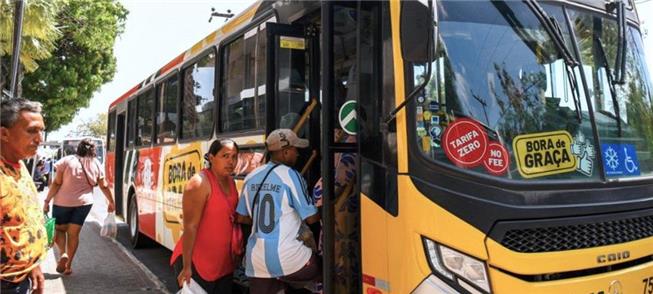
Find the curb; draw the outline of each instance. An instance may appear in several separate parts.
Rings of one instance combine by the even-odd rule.
[[[155,274],[154,274],[141,262],[124,246],[114,238],[101,237],[106,240],[109,240],[121,250],[129,259],[135,265],[153,282],[155,287],[153,290],[161,291],[161,293],[172,294]],[[102,224],[93,214],[92,218],[90,213],[88,219],[87,217],[87,222],[93,222],[97,224],[101,230]],[[117,220],[117,224],[123,224],[125,223]]]

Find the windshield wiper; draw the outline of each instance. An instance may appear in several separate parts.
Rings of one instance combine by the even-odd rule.
[[[571,91],[572,93],[572,97],[576,111],[577,118],[579,123],[582,123],[582,116],[580,98],[580,94],[578,88],[578,83],[574,72],[572,67],[569,65],[565,65],[565,69],[570,82]]]
[[[549,16],[536,0],[526,0],[525,2],[533,12],[549,35],[563,58],[565,63],[565,69],[569,78],[569,80],[577,118],[580,124],[582,121],[582,117],[579,88],[578,83],[573,68],[578,65],[578,63],[565,43],[561,28],[556,18]]]
[[[428,7],[430,23],[429,30],[429,36],[427,39],[427,44],[426,48],[427,52],[426,68],[425,72],[423,76],[424,80],[421,84],[410,92],[403,102],[399,104],[396,108],[389,113],[384,120],[383,124],[383,128],[387,130],[390,122],[396,118],[396,114],[408,104],[412,100],[416,97],[418,93],[424,89],[429,83],[431,79],[432,66],[431,62],[433,58],[433,45],[435,36],[434,35],[433,28],[435,24],[435,19],[433,19],[433,0],[428,0]]]
[[[557,24],[557,20],[549,16],[542,7],[538,4],[536,0],[525,0],[525,2],[534,13],[549,35],[551,37],[554,44],[559,51],[566,64],[573,66],[578,64],[574,57],[566,46],[560,28]]]
[[[599,36],[594,36],[597,41],[600,55],[603,61],[603,64],[605,68],[606,74],[608,81],[608,85],[611,95],[613,106],[615,113],[615,117],[617,121],[617,124],[619,136],[621,136],[622,131],[619,107],[616,95],[615,81],[614,83],[613,79],[612,74],[609,63],[607,59],[607,56],[605,52],[603,42]]]
[[[624,76],[626,64],[626,48],[627,44],[626,37],[625,4],[623,0],[617,0],[607,5],[609,10],[616,10],[617,26],[618,26],[617,31],[618,35],[617,44],[617,52],[615,66],[614,79],[614,83],[621,85],[625,84],[625,78]]]

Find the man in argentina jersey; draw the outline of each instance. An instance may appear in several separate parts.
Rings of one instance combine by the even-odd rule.
[[[319,215],[312,199],[307,192],[306,183],[300,174],[292,167],[296,162],[299,153],[297,149],[308,147],[308,141],[300,138],[290,129],[277,129],[266,138],[266,145],[271,158],[269,162],[251,172],[246,178],[236,211],[239,216],[239,223],[252,223],[252,232],[248,239],[246,253],[246,274],[250,279],[250,293],[283,293],[285,286],[282,281],[310,281],[321,275],[315,258],[310,248],[297,238],[303,220],[310,224],[319,221]]]

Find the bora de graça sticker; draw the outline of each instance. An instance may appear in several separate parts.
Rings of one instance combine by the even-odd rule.
[[[567,131],[560,131],[556,131],[521,135],[514,138],[513,143],[513,148],[519,173],[525,178],[531,178],[576,171],[576,157],[571,153],[572,137]]]

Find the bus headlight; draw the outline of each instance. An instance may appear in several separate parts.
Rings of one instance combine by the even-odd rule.
[[[427,238],[423,238],[426,251],[431,266],[434,271],[454,282],[473,293],[475,289],[469,289],[471,284],[483,290],[487,293],[491,293],[486,267],[485,263],[467,255],[450,248],[437,243]]]

